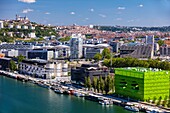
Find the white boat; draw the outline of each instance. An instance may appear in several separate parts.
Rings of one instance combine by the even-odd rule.
[[[105,105],[112,105],[114,103],[108,100],[102,100],[98,102],[100,103],[98,104]]]
[[[139,109],[137,107],[133,106],[125,106],[125,109],[135,112],[139,112]]]
[[[64,91],[59,89],[55,89],[54,92],[61,94],[63,94]]]
[[[85,94],[77,92],[74,92],[74,95],[77,97],[84,97],[85,95]]]

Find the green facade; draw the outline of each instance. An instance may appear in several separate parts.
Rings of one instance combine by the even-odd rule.
[[[115,71],[115,93],[122,96],[127,97],[138,100],[144,100],[144,101],[148,100],[152,100],[156,99],[157,100],[161,97],[162,99],[170,97],[169,96],[170,81],[169,80],[170,74],[168,71],[164,71],[156,69],[142,68],[116,68]]]

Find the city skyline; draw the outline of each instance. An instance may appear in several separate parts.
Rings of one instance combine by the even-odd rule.
[[[116,25],[125,26],[169,26],[170,24],[170,14],[169,16],[170,10],[170,0],[130,0],[132,1],[126,0],[110,0],[104,1],[92,0],[94,1],[86,0],[87,1],[73,0],[52,1],[38,0],[1,0],[0,3],[1,4],[0,11],[0,19],[15,19],[15,15],[17,14],[24,17],[26,14],[31,21],[43,24],[60,25],[70,25],[74,24],[81,25],[91,25],[89,24],[98,25],[107,25],[112,26]]]

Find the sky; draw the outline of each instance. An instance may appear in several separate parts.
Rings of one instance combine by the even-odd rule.
[[[21,16],[23,16],[27,15],[27,16],[31,21],[36,22],[40,24],[63,25],[70,25],[74,24],[81,25],[102,25],[113,26],[117,25],[124,26],[153,26],[170,26],[170,0],[0,0],[0,19],[15,19],[15,15],[17,14]]]

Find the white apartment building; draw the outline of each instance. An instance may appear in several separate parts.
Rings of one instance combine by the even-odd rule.
[[[4,28],[4,26],[3,21],[0,21],[0,29]]]
[[[23,60],[19,65],[19,71],[20,73],[29,75],[33,77],[47,79],[58,77],[64,76],[68,76],[68,64],[63,62],[51,61],[44,60],[40,59],[29,59],[31,60],[26,59],[28,60]]]
[[[82,57],[83,55],[83,38],[81,34],[75,35],[77,34],[73,34],[71,39],[70,40],[70,58],[73,59],[77,59]]]

